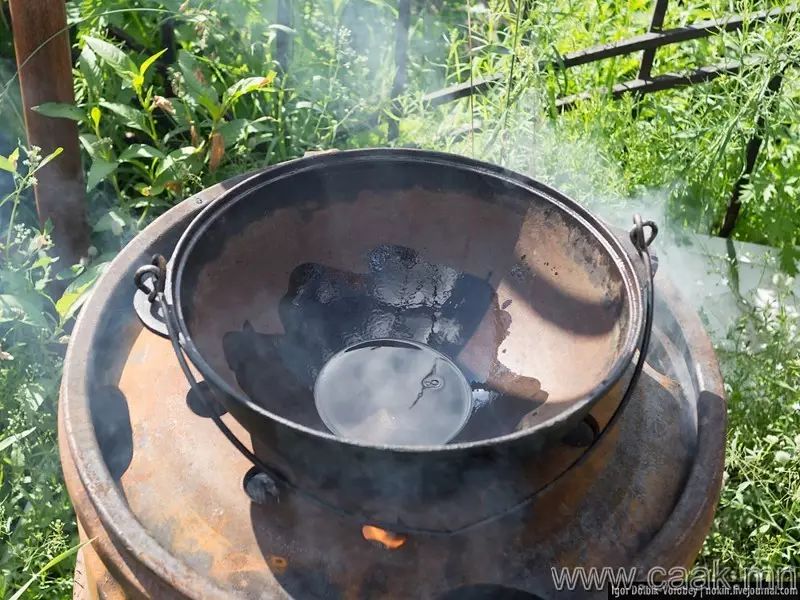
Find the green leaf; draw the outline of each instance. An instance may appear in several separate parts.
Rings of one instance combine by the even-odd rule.
[[[29,291],[29,281],[24,270],[3,269],[0,272],[0,290],[8,294],[15,294],[19,293],[23,295]]]
[[[235,119],[226,122],[218,127],[217,130],[223,137],[225,147],[227,148],[234,144],[242,138],[250,125],[250,121],[246,119]]]
[[[151,146],[144,144],[133,144],[127,148],[120,154],[119,159],[121,161],[129,161],[136,158],[156,158],[163,159],[164,155],[161,151]]]
[[[87,192],[92,190],[103,180],[115,171],[118,165],[116,162],[110,162],[100,158],[94,158],[87,177]]]
[[[44,297],[34,292],[25,293],[23,290],[19,290],[16,294],[0,294],[0,322],[21,322],[39,328],[48,328],[48,323],[44,316],[45,306]]]
[[[261,77],[252,77],[241,79],[229,87],[223,94],[223,105],[227,107],[243,95],[268,87],[272,82],[276,76],[276,72],[272,71],[267,76]]]
[[[75,264],[64,269],[56,274],[56,280],[63,281],[67,280],[71,280],[78,276],[85,270],[85,266],[79,264]]]
[[[196,153],[196,149],[192,146],[185,146],[174,151],[168,154],[156,172],[157,178],[162,175],[174,169],[179,164],[183,162]]]
[[[193,56],[189,53],[183,50],[178,53],[178,65],[184,79],[188,96],[207,110],[213,119],[217,120],[221,115],[221,108],[219,104],[219,98],[216,90],[201,79],[202,71],[199,65]]]
[[[141,183],[135,185],[136,191],[144,197],[147,198],[157,196],[165,190],[163,183],[155,184],[149,186]],[[139,208],[151,205],[151,200],[148,199],[147,201],[136,206]]]
[[[62,295],[56,303],[56,309],[61,319],[62,323],[71,318],[81,305],[85,302],[92,287],[109,265],[110,261],[105,262],[100,262],[90,266],[78,277],[69,284]]]
[[[41,268],[45,268],[57,260],[47,255],[48,254],[43,254],[38,257],[36,261],[32,264],[30,268],[31,270]]]
[[[99,126],[102,114],[98,106],[92,106],[90,113],[95,129],[97,129]]]
[[[79,140],[82,146],[89,156],[90,158],[94,159],[96,154],[97,149],[99,145],[99,140],[97,136],[93,134],[84,133],[79,135]]]
[[[793,393],[797,393],[800,392],[800,388],[795,387],[782,380],[776,380],[775,383],[780,387],[789,391]]]
[[[15,594],[7,600],[19,600],[31,585],[41,576],[53,567],[75,554],[86,545],[94,541],[95,537],[73,547],[61,553],[52,559],[26,582]]]
[[[19,147],[16,147],[7,158],[0,155],[0,168],[11,173],[15,173],[16,171],[19,154]]]
[[[93,228],[94,232],[110,231],[117,236],[121,234],[126,224],[125,220],[116,212],[114,210],[110,210],[97,221]]]
[[[63,153],[63,147],[58,147],[50,154],[43,159],[38,165],[37,170],[42,168],[61,154]]]
[[[142,111],[128,105],[118,103],[106,102],[101,102],[100,105],[108,110],[124,119],[124,125],[130,128],[137,129],[148,134],[146,116]]]
[[[164,49],[146,59],[139,67],[139,73],[143,78],[150,66],[161,56],[168,50]]]
[[[7,157],[0,155],[0,169],[12,173],[16,173],[16,160],[12,161],[11,156]]]
[[[22,386],[19,391],[21,398],[33,412],[37,411],[41,407],[45,400],[45,389],[39,382],[32,382]]]
[[[32,433],[36,428],[31,428],[26,430],[6,437],[0,440],[0,452],[1,452],[13,445],[15,443],[23,439]]]
[[[125,79],[130,81],[134,75],[139,72],[134,62],[118,47],[104,40],[87,36],[84,36],[84,41],[98,57],[99,57]]]
[[[75,121],[81,121],[85,116],[82,110],[72,104],[64,103],[47,102],[31,108],[33,111],[48,117],[69,119]]]
[[[78,62],[80,71],[87,80],[89,89],[100,89],[102,82],[102,73],[98,63],[97,56],[88,45],[85,45],[81,51]]]

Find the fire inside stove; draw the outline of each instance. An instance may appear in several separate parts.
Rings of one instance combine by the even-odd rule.
[[[364,525],[362,528],[362,536],[367,540],[375,543],[389,550],[394,550],[403,546],[406,543],[407,537],[387,530],[371,525]]]

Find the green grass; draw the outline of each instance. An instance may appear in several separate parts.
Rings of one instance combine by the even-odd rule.
[[[800,567],[800,341],[797,297],[790,291],[791,280],[777,275],[775,295],[762,294],[753,300],[753,307],[734,326],[727,342],[719,351],[728,397],[730,421],[726,460],[725,483],[713,530],[706,542],[700,562],[709,566],[716,560],[740,568],[754,568],[777,571],[783,567]]]
[[[35,152],[19,154],[0,157],[0,173],[15,171],[10,194],[0,197],[0,209],[8,216],[1,239],[3,260],[0,264],[0,432],[0,598],[10,595],[27,583],[31,576],[71,546],[76,536],[75,520],[61,477],[56,440],[57,394],[66,339],[54,305],[45,291],[57,276],[50,255],[51,245],[47,236],[25,225],[21,208],[31,200],[26,195],[37,171],[46,162]],[[59,560],[48,566],[48,576],[28,583],[29,596],[47,598],[69,596],[72,564]]]
[[[524,3],[505,0],[440,0],[413,3],[408,89],[400,101],[405,111],[398,141],[388,141],[395,7],[394,0],[298,0],[294,5],[293,60],[284,74],[274,60],[273,0],[70,0],[68,9],[75,52],[76,106],[43,108],[78,120],[88,182],[93,254],[73,270],[50,272],[48,243],[36,231],[29,189],[0,208],[0,222],[7,225],[12,204],[24,229],[0,226],[0,292],[15,297],[17,304],[0,303],[0,595],[8,597],[76,542],[76,526],[60,477],[55,436],[58,378],[70,320],[95,279],[115,253],[149,221],[194,191],[240,172],[302,155],[306,150],[399,144],[456,152],[504,164],[553,184],[596,210],[627,215],[634,205],[680,230],[714,233],[744,164],[744,149],[760,118],[765,123],[764,142],[755,171],[745,187],[735,238],[777,247],[784,272],[795,273],[800,242],[800,122],[797,118],[800,84],[797,69],[786,65],[800,58],[798,18],[658,50],[653,73],[678,71],[754,54],[763,59],[760,67],[698,86],[612,102],[601,89],[636,76],[639,56],[621,57],[562,72],[539,64],[572,51],[644,32],[650,20],[650,1],[529,0],[529,13],[517,12]],[[795,299],[781,279],[775,303],[750,298],[728,338],[716,340],[729,394],[730,422],[725,485],[715,524],[698,561],[705,566],[719,560],[736,568],[798,566],[800,482],[800,341]],[[790,4],[785,1],[708,0],[670,5],[665,27]],[[421,94],[445,85],[496,74],[501,82],[486,94],[434,109],[421,106]],[[64,559],[32,581],[25,598],[69,598],[72,564]],[[20,102],[10,69],[0,61],[0,119],[12,139],[22,135]],[[174,16],[178,60],[170,66],[144,65],[161,50],[160,27]],[[592,89],[594,96],[563,116],[554,111],[556,97]],[[10,26],[0,17],[0,57],[11,57]],[[781,92],[771,99],[764,91],[769,78],[786,69]],[[60,298],[47,299],[45,284],[59,278],[70,285]],[[122,44],[108,31],[123,30],[134,43]]]

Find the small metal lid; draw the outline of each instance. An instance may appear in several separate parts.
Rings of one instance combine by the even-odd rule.
[[[324,423],[332,432],[341,437],[377,445],[427,446],[445,444],[459,433],[471,415],[473,406],[472,390],[461,370],[446,356],[425,344],[409,340],[382,338],[354,344],[333,355],[320,371],[314,386],[316,407]]]

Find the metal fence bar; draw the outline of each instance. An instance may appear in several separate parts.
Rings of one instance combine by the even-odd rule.
[[[650,33],[661,31],[665,17],[668,5],[668,0],[656,0],[649,29]],[[642,80],[649,79],[651,75],[652,66],[655,58],[656,48],[649,48],[643,51],[639,70],[638,79]]]
[[[658,48],[664,46],[707,37],[723,32],[739,31],[745,24],[759,24],[767,20],[793,14],[798,11],[798,4],[792,4],[785,8],[759,11],[748,16],[736,15],[726,18],[702,21],[682,27],[656,32],[651,32],[622,40],[592,47],[564,55],[558,60],[548,60],[539,62],[540,68],[545,68],[549,65],[559,68],[568,68],[638,51]]]
[[[727,206],[724,218],[718,234],[721,237],[729,237],[733,231],[741,209],[741,192],[753,173],[766,130],[766,110],[758,115],[754,136],[747,142],[744,168],[742,174],[734,185],[731,197]],[[765,101],[779,92],[783,79],[783,71],[772,77],[768,83],[764,96]]]
[[[738,73],[742,68],[753,68],[764,61],[754,61],[745,65],[738,61],[729,61],[715,66],[707,66],[685,73],[671,73],[645,79],[637,79],[615,85],[610,90],[606,89],[585,92],[558,99],[556,103],[557,109],[561,112],[567,111],[575,107],[578,102],[590,98],[597,92],[610,94],[613,98],[617,99],[628,93],[644,94],[711,81],[722,75]]]
[[[493,76],[481,78],[476,78],[471,82],[466,82],[450,86],[425,95],[423,98],[423,104],[430,106],[436,106],[467,97],[473,94],[478,94],[487,90],[505,78],[500,75],[493,75]]]

